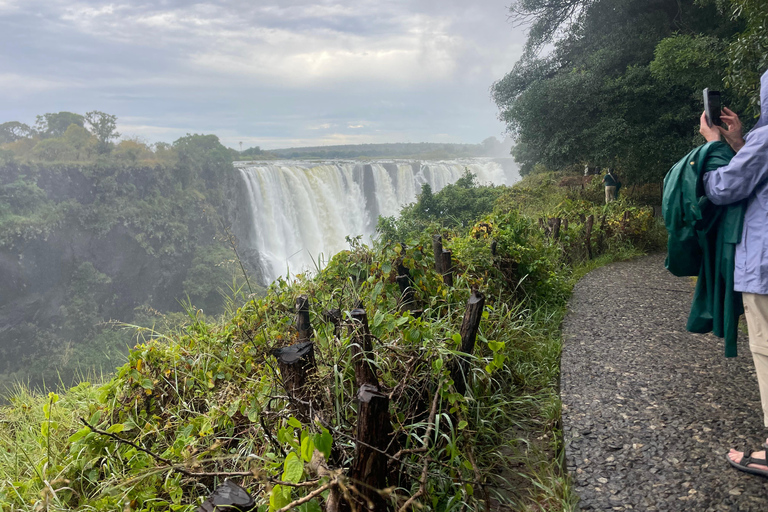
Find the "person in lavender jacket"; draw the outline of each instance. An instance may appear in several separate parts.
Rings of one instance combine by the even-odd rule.
[[[700,120],[700,132],[708,142],[724,139],[737,152],[729,164],[705,174],[703,180],[706,195],[713,204],[726,205],[746,199],[747,203],[741,240],[735,251],[734,289],[742,293],[749,334],[749,343],[756,369],[762,405],[764,425],[768,428],[768,70],[761,77],[761,115],[755,127],[743,139],[741,123],[737,114],[724,107],[721,117],[727,128],[707,125],[704,113]],[[742,452],[732,449],[727,455],[729,463],[740,470],[768,477],[768,464],[765,450],[757,452]]]

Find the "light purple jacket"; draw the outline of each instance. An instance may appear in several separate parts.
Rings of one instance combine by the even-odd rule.
[[[703,180],[706,195],[714,204],[727,205],[747,198],[747,204],[741,241],[736,247],[735,257],[734,290],[741,292],[768,295],[768,70],[761,77],[761,115],[756,126],[745,136],[745,145],[727,165],[705,174]]]

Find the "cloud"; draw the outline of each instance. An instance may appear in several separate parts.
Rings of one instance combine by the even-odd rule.
[[[406,2],[382,2],[378,0],[241,0],[190,2],[183,0],[142,1],[136,0],[0,0],[0,86],[17,101],[0,111],[11,119],[30,120],[37,114],[56,109],[75,111],[100,110],[118,115],[122,132],[145,129],[150,137],[170,137],[189,132],[222,134],[236,143],[251,137],[264,147],[282,141],[370,140],[440,140],[445,132],[456,141],[478,142],[503,130],[489,97],[488,87],[510,69],[521,52],[524,34],[514,32],[506,20],[506,0],[467,2],[463,0],[410,0]]]

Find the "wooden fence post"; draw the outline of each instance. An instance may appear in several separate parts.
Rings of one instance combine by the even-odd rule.
[[[277,360],[284,389],[289,397],[297,402],[299,411],[306,417],[311,417],[310,411],[313,406],[312,392],[309,385],[309,379],[316,369],[316,364],[314,354],[314,344],[310,341],[304,341],[285,347],[273,350],[272,353]]]
[[[392,432],[388,395],[380,392],[377,386],[364,383],[359,389],[357,396],[358,406],[358,416],[356,428],[356,439],[355,458],[348,475],[354,488],[351,497],[356,503],[358,511],[369,510],[376,512],[386,512],[391,507],[378,491],[387,487],[387,466],[388,458],[386,454]],[[372,509],[369,504],[373,505]]]
[[[554,219],[553,232],[553,239],[558,241],[560,232],[561,224],[561,218],[558,217]]]
[[[296,315],[296,326],[298,333],[298,337],[299,341],[309,341],[312,337],[312,327],[310,322],[309,305],[309,301],[308,296],[304,295],[298,296],[295,301]]]
[[[333,323],[334,327],[334,331],[333,333],[335,338],[338,338],[340,334],[342,315],[340,309],[336,308],[337,309],[325,310],[323,311],[322,315],[325,321]]]
[[[399,306],[400,310],[407,309],[413,309],[415,301],[414,295],[414,291],[411,278],[409,273],[396,276],[396,281],[399,286],[401,295]]]
[[[585,237],[585,243],[587,252],[587,256],[590,261],[593,257],[591,243],[591,239],[592,229],[594,221],[594,215],[590,215],[586,218]]]
[[[367,383],[378,388],[378,382],[372,360],[372,337],[369,330],[366,312],[361,308],[356,308],[351,311],[352,322],[350,326],[350,331],[352,335],[350,350],[354,367],[357,388]]]
[[[481,319],[485,301],[484,295],[477,290],[473,289],[467,305],[460,331],[461,339],[461,344],[459,351],[466,354],[472,354],[475,344],[476,337]],[[451,371],[451,376],[454,382],[454,386],[457,392],[463,395],[466,391],[466,380],[469,369],[469,360],[465,357],[459,356],[452,366]]]
[[[433,250],[435,261],[435,269],[438,274],[443,274],[442,263],[442,251],[443,253],[442,239],[441,235],[433,235]]]
[[[443,278],[444,284],[449,286],[453,286],[452,256],[452,251],[443,249],[441,255],[441,266],[443,273]]]

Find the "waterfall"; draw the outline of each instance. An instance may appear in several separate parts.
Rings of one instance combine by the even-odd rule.
[[[265,280],[270,281],[281,275],[313,270],[339,251],[349,248],[344,237],[362,235],[367,242],[374,233],[378,216],[396,216],[403,206],[415,201],[422,185],[428,182],[434,193],[460,178],[466,168],[476,175],[480,184],[511,184],[518,179],[517,172],[497,160],[476,158],[463,160],[424,162],[400,161],[381,161],[366,163],[350,161],[307,162],[301,161],[281,161],[236,163],[248,200],[250,225],[246,230],[245,247],[258,255],[260,270]]]

